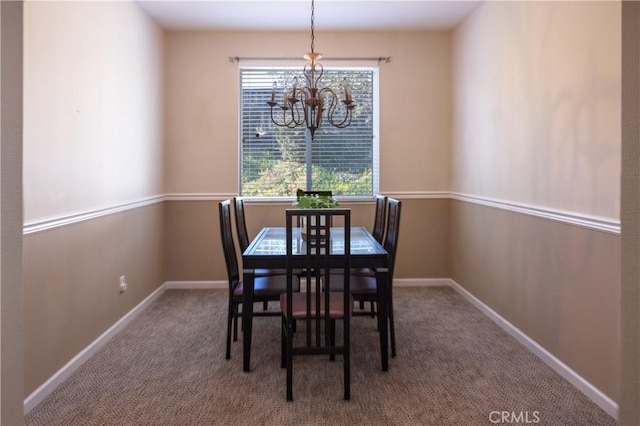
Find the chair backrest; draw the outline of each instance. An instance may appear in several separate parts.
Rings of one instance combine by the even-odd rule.
[[[244,252],[250,243],[250,239],[248,233],[246,222],[244,206],[244,199],[241,197],[234,197],[233,202],[235,221],[236,231],[238,238],[239,247],[241,252]]]
[[[315,310],[312,306],[311,312],[321,312],[320,303],[330,307],[324,310],[325,314],[323,319],[318,314],[306,321],[307,331],[307,339],[311,338],[312,321],[315,325],[316,347],[320,345],[320,325],[324,319],[328,321],[331,310],[330,297],[331,292],[322,290],[330,288],[330,271],[342,269],[344,276],[344,296],[340,301],[347,322],[351,311],[349,291],[349,273],[351,262],[350,244],[351,240],[350,209],[288,209],[286,213],[287,271],[287,309],[292,310],[291,298],[293,293],[293,276],[301,270],[305,270],[306,278],[307,306],[312,303],[316,303]],[[302,239],[294,230],[299,219],[306,221],[306,239]],[[344,244],[334,244],[340,237],[343,232]],[[320,297],[312,297],[315,295],[322,295],[324,302],[320,301]],[[292,312],[288,311],[287,318],[292,318]],[[341,224],[332,228],[331,223]]]
[[[392,198],[388,198],[387,201],[388,206],[387,217],[386,234],[383,246],[389,255],[389,275],[392,279],[395,264],[395,260],[398,242],[401,211],[401,201]]]
[[[234,243],[232,229],[231,206],[231,200],[226,200],[219,203],[220,232],[221,236],[222,246],[225,258],[229,284],[229,289],[232,293],[238,283],[240,278],[239,273],[238,261]]]
[[[379,194],[375,196],[375,214],[372,235],[378,242],[382,244],[384,240],[384,235],[386,219],[387,197],[383,195]]]

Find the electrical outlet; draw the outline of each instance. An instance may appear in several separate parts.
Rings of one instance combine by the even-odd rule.
[[[128,285],[126,281],[126,277],[125,275],[121,275],[119,279],[119,289],[120,293],[122,293],[126,291],[128,287]]]

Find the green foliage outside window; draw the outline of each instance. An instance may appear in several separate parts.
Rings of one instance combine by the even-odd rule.
[[[260,170],[255,174],[247,174],[243,175],[242,191],[244,196],[272,196],[295,195],[297,188],[304,188],[306,184],[306,168],[305,163],[277,161],[272,160],[258,165],[256,161],[252,170]],[[314,183],[313,190],[330,190],[336,195],[366,194],[372,186],[372,170],[369,168],[356,175],[351,175],[332,171],[321,166],[312,165],[312,179]]]

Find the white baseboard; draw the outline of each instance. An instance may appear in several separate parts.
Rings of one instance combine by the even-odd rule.
[[[584,394],[607,413],[617,420],[618,416],[618,405],[611,399],[553,355],[453,280],[446,278],[435,278],[433,279],[394,279],[394,286],[401,287],[424,286],[449,286],[458,292],[477,308],[522,344],[529,350]],[[26,414],[48,396],[58,386],[88,359],[100,349],[108,340],[125,326],[165,291],[173,289],[187,290],[192,289],[225,289],[229,284],[225,281],[167,281],[141,302],[66,364],[42,385],[24,400],[24,413]]]
[[[452,279],[449,279],[449,285],[464,297],[477,308],[522,344],[530,351],[584,394],[591,400],[616,420],[618,419],[618,404],[582,377],[515,326],[508,321],[465,289]]]
[[[164,285],[166,290],[176,289],[181,290],[191,290],[214,289],[228,289],[228,281],[167,281]]]
[[[23,405],[24,414],[26,414],[53,392],[57,387],[94,354],[118,332],[122,329],[141,312],[161,295],[165,290],[165,285],[163,284],[120,319],[101,335],[75,356],[59,370],[25,399]]]
[[[451,281],[447,278],[413,278],[409,279],[393,279],[393,287],[420,287],[447,286],[451,286]]]

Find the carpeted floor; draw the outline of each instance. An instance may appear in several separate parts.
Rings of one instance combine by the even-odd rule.
[[[299,357],[294,360],[294,402],[285,402],[285,371],[280,368],[280,319],[276,317],[259,318],[255,320],[251,373],[242,373],[242,341],[232,344],[232,360],[224,360],[227,291],[221,290],[168,291],[111,340],[25,418],[28,425],[353,425],[481,425],[504,424],[498,412],[509,411],[511,424],[568,425],[615,425],[613,419],[449,287],[410,288],[395,288],[398,357],[391,359],[389,372],[381,372],[377,332],[372,318],[358,317],[352,321],[352,400],[342,400],[342,359],[330,364],[327,357]]]

